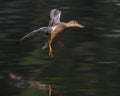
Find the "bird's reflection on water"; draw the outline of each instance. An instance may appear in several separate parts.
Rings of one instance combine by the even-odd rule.
[[[17,88],[32,88],[33,87],[34,88],[35,87],[39,89],[43,94],[44,96],[62,96],[62,91],[61,90],[55,95],[55,93],[53,93],[54,88],[53,90],[52,86],[54,85],[50,84],[46,84],[39,81],[28,80],[28,77],[26,80],[24,76],[18,75],[17,73],[11,72],[13,73],[9,73],[8,75],[11,80],[9,83],[11,86],[15,86]]]

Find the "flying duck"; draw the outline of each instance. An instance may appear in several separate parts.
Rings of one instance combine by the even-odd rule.
[[[47,39],[47,42],[46,40],[44,47],[43,45],[42,49],[47,49],[45,48],[49,47],[49,56],[52,57],[53,57],[53,51],[52,44],[56,42],[57,42],[60,47],[63,47],[64,45],[64,44],[61,39],[62,35],[63,37],[64,30],[69,29],[67,28],[73,27],[84,28],[84,27],[83,25],[78,23],[77,21],[73,20],[70,21],[66,23],[64,22],[60,22],[61,11],[57,9],[52,9],[50,12],[50,18],[49,22],[48,27],[42,27],[27,34],[19,40],[22,41],[23,41],[23,40],[31,37],[35,35],[37,35],[41,33],[44,33],[44,35]]]

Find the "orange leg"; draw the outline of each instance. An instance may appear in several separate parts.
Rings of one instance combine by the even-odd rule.
[[[52,43],[51,42],[47,43],[49,44],[49,56],[52,57],[53,57]]]
[[[62,40],[60,40],[57,42],[58,44],[61,48],[64,47],[64,42],[63,44]]]
[[[48,89],[48,96],[52,96],[52,86],[53,85],[49,84]]]

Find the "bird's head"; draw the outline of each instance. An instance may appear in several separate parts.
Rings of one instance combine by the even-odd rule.
[[[69,27],[75,27],[84,28],[84,26],[83,25],[78,23],[77,21],[73,20],[71,21],[69,21],[68,24]]]

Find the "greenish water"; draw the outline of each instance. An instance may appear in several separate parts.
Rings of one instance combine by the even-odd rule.
[[[120,0],[74,0],[33,0],[1,0],[0,3],[0,96],[47,96],[47,89],[49,84],[51,84],[53,89],[53,96],[58,96],[59,92],[62,92],[63,96],[119,96],[120,94],[119,90],[120,88],[120,43],[119,45],[120,39],[120,4]],[[42,26],[47,26],[49,19],[49,11],[54,8],[60,9],[62,12],[61,21],[67,22],[70,20],[76,20],[85,26],[85,28],[80,30],[76,28],[66,30],[64,35],[62,39],[63,39],[65,46],[64,48],[60,48],[56,45],[54,45],[54,58],[50,58],[48,55],[48,50],[40,50],[43,44],[45,39],[41,36],[37,38],[32,38],[27,40],[20,44],[16,44],[17,40],[18,40],[27,33]],[[42,89],[38,88],[37,82],[41,82],[44,86],[44,83],[46,87]],[[9,74],[15,74],[15,78]],[[30,80],[35,82],[33,83],[29,83]]]

